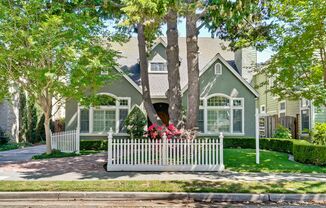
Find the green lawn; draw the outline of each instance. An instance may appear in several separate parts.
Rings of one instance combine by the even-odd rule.
[[[5,151],[10,150],[17,149],[29,146],[31,146],[30,144],[26,143],[7,143],[9,144],[4,144],[0,145],[0,151]]]
[[[265,150],[261,150],[260,155],[260,163],[258,166],[255,162],[256,153],[254,149],[224,149],[224,159],[225,167],[229,170],[239,172],[261,172],[272,173],[270,172],[277,173],[326,173],[326,167],[303,164],[291,161],[288,160],[288,154]]]
[[[117,181],[100,180],[96,181],[0,181],[0,191],[114,191],[145,192],[208,192],[231,193],[326,193],[326,183],[322,182],[302,181],[304,182],[287,182],[284,181],[280,182],[221,182],[199,181]]]

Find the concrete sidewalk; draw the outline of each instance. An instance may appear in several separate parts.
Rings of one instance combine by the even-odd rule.
[[[311,203],[326,203],[326,194],[281,194],[267,193],[261,194],[239,193],[198,193],[176,192],[166,193],[168,192],[0,192],[0,201],[18,199],[27,202],[30,200],[79,200],[88,201],[93,200],[114,201],[121,201],[144,200],[190,200],[200,202],[238,202],[265,203],[269,202],[282,203],[286,202]]]
[[[322,181],[326,182],[326,174],[304,174],[282,173],[242,173],[226,171],[221,173],[217,172],[106,172],[103,166],[106,162],[107,155],[104,153],[101,154],[87,155],[76,157],[26,161],[6,163],[0,163],[0,180],[48,180],[52,181],[59,180],[64,180],[68,181],[75,180],[195,180],[218,181],[278,181],[282,180],[293,181]]]

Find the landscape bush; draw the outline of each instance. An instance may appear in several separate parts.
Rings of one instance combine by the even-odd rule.
[[[80,143],[80,150],[107,150],[108,144],[107,145],[107,140],[81,140]]]
[[[0,145],[4,145],[8,143],[9,142],[9,138],[0,128]]]
[[[147,119],[145,115],[141,109],[137,106],[134,106],[130,113],[128,115],[125,121],[125,125],[127,129],[127,133],[133,137],[139,138],[143,136],[144,132],[144,128],[146,124],[147,126]]]
[[[292,139],[292,135],[290,130],[287,128],[281,125],[277,125],[279,126],[275,129],[275,132],[273,136],[273,138],[288,139]]]
[[[312,141],[314,144],[321,145],[326,145],[326,123],[315,123],[315,125],[311,133]]]
[[[294,159],[295,161],[307,164],[310,164],[322,166],[326,166],[326,146],[309,144],[295,143],[293,145],[293,151]]]

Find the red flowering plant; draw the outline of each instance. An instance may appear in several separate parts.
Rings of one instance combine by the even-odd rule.
[[[163,124],[161,126],[155,123],[148,127],[148,129],[147,134],[144,136],[147,136],[151,138],[152,139],[162,139],[164,134],[167,136],[167,139],[193,139],[195,135],[196,134],[192,131],[191,130],[192,133],[183,129],[178,129],[172,124],[170,124],[167,126]]]

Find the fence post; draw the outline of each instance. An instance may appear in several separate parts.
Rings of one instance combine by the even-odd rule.
[[[223,140],[224,136],[222,132],[221,131],[219,136],[220,150],[220,158],[219,171],[223,171],[225,167],[224,166],[224,157],[223,148],[224,150],[223,145]]]
[[[163,165],[166,165],[167,163],[167,138],[166,133],[163,133],[163,138],[162,136],[163,140],[163,156],[162,154],[163,160]]]
[[[256,109],[256,113],[255,117],[256,125],[256,135],[255,139],[256,149],[256,164],[260,164],[260,152],[259,147],[260,149],[259,144],[259,133],[260,135],[259,126],[259,111],[257,107]]]
[[[76,134],[76,152],[79,153],[80,153],[80,130],[81,129],[77,128],[76,132],[75,136]]]
[[[107,169],[109,172],[109,167],[112,166],[112,149],[113,135],[113,131],[111,127],[110,130],[108,133],[108,156]]]

